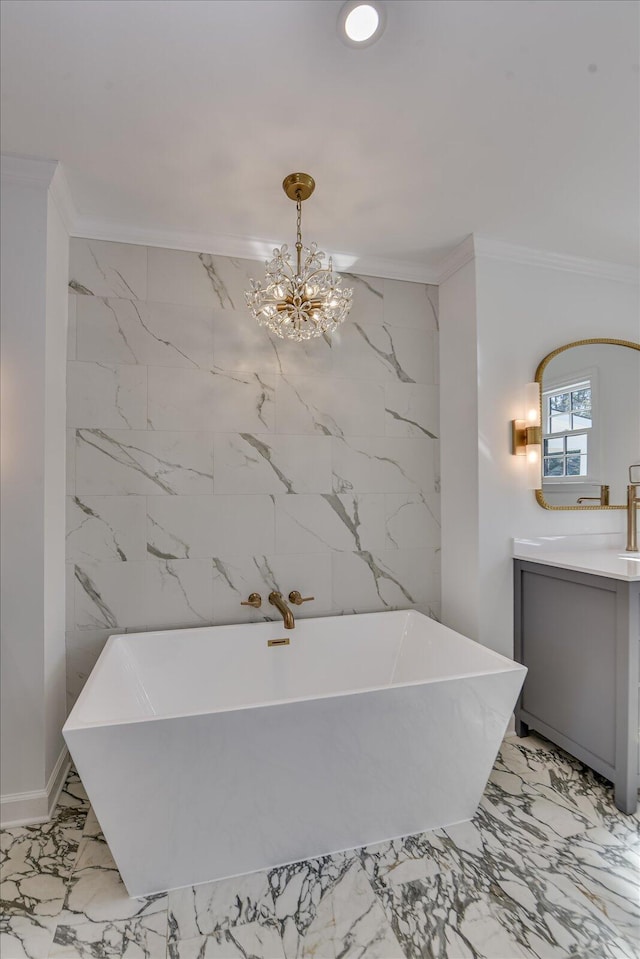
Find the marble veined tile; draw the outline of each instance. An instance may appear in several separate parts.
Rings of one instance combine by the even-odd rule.
[[[85,836],[82,841],[72,875],[69,881],[63,908],[59,918],[59,926],[74,927],[95,925],[100,933],[104,924],[131,923],[159,915],[164,919],[164,934],[166,937],[167,894],[160,894],[138,898],[129,897],[106,842],[101,837]]]
[[[210,561],[199,559],[182,560],[178,559],[127,563],[97,562],[75,566],[76,582],[76,629],[164,628],[208,625],[213,621],[213,588]]]
[[[43,824],[5,829],[0,833],[0,894],[4,923],[2,932],[13,939],[24,939],[23,950],[27,956],[30,949],[35,953],[44,948],[47,932],[53,934],[53,924],[62,907],[67,884],[78,850],[88,806],[81,796],[69,791],[56,811],[55,818]],[[79,793],[77,782],[70,787]],[[3,957],[12,955],[3,951]]]
[[[313,601],[304,604],[295,610],[296,619],[333,614],[335,610],[332,601],[331,557],[328,552],[322,553],[277,555],[221,555],[213,558],[214,579],[213,584],[215,618],[216,624],[246,622],[276,621],[280,619],[278,611],[267,602],[270,591],[280,591],[285,597],[295,588],[304,596],[314,596]],[[258,592],[262,597],[262,606],[258,609],[239,605],[253,592]]]
[[[334,375],[349,378],[356,370],[359,378],[381,383],[394,382],[409,384],[433,384],[435,380],[436,357],[433,338],[434,334],[428,330],[403,327],[392,327],[386,324],[366,325],[353,320],[346,322],[340,333],[333,335]]]
[[[178,559],[210,558],[227,553],[270,553],[274,551],[274,504],[271,496],[261,494],[256,496],[226,495],[187,497],[159,497],[148,500],[147,548],[150,555],[162,559]]]
[[[197,432],[80,429],[76,431],[76,494],[81,497],[90,494],[204,494],[213,492],[213,441],[211,433]]]
[[[72,427],[145,429],[147,422],[147,368],[139,366],[111,365],[90,362],[72,362],[67,364],[67,426]]]
[[[268,872],[269,884],[275,907],[275,915],[281,929],[287,959],[301,959],[305,956],[323,956],[323,951],[319,947],[329,939],[329,951],[325,954],[331,957],[331,913],[327,909],[318,914],[323,899],[341,883],[355,860],[354,852],[346,852],[276,868]]]
[[[315,918],[306,932],[302,955],[324,956],[345,959],[404,959],[404,954],[382,907],[359,861],[355,860],[336,884],[328,889],[319,904]]]
[[[168,895],[169,927],[170,940],[183,939],[192,939],[196,937],[214,935],[242,924],[254,923],[265,926],[274,925],[275,913],[274,901],[266,871],[170,891]]]
[[[232,309],[215,309],[213,313],[213,339],[214,355],[213,364],[209,367],[219,371],[255,372],[275,374],[282,371],[278,348],[276,343],[277,337],[271,335],[253,319],[248,310]]]
[[[190,370],[174,368],[150,367],[148,373],[148,415],[150,427],[157,430],[215,430],[219,432],[268,432],[273,429],[275,408],[275,378],[270,374],[235,372]]]
[[[264,262],[157,248],[150,248],[148,252],[148,297],[150,301],[208,307],[213,310],[237,310],[240,316],[245,316],[251,321],[244,294],[251,287],[250,278],[264,276]]]
[[[146,365],[210,369],[213,362],[213,328],[212,313],[209,308],[102,297],[77,297],[77,359],[105,363]]]
[[[300,553],[331,550],[343,550],[382,549],[384,545],[384,497],[378,494],[340,494],[330,493],[321,495],[275,496],[276,522],[276,553]]]
[[[351,612],[365,612],[389,609],[403,609],[417,607],[428,608],[431,602],[439,602],[439,586],[434,571],[433,550],[423,549],[401,549],[397,550],[334,552],[332,556],[334,602],[338,608]]]
[[[277,432],[289,434],[319,433],[327,435],[382,436],[384,432],[384,392],[381,385],[358,379],[335,379],[331,377],[299,377],[288,374],[277,377],[276,390],[276,416]]]
[[[599,948],[603,957],[633,956],[633,950],[610,921],[581,892],[579,886],[554,867],[554,848],[544,843],[524,840],[520,832],[502,828],[494,833],[494,824],[481,813],[474,821],[403,840],[397,854],[398,872],[394,870],[393,857],[385,847],[369,847],[361,852],[363,864],[377,892],[400,943],[408,957],[436,956],[449,958],[473,956],[501,959],[506,956],[558,959]],[[422,877],[411,868],[411,859],[419,870],[421,855],[428,870]]]
[[[284,435],[257,433],[217,433],[214,437],[214,488],[216,493],[330,493],[332,489],[331,450],[330,437],[318,435],[303,435],[293,438]]]
[[[393,382],[385,385],[385,420],[386,436],[417,436],[437,440],[439,435],[439,392],[437,387]]]
[[[143,560],[147,558],[146,517],[146,498],[142,496],[67,496],[66,523],[66,561],[73,563],[96,560],[111,560],[120,561]]]
[[[428,285],[404,281],[384,279],[384,323],[391,327],[404,327],[434,331],[438,330],[438,286]]]
[[[630,942],[634,942],[640,953],[640,847],[615,837],[605,827],[594,827],[557,846],[550,857],[553,869],[570,878],[578,889]]]
[[[106,297],[110,296],[131,299],[145,299],[147,294],[147,248],[142,246],[72,237],[70,241],[69,262],[69,289],[78,294]]]
[[[168,944],[167,959],[249,959],[289,959],[285,955],[282,939],[278,929],[253,922],[235,926],[206,937],[202,936],[186,940],[170,940]],[[315,959],[322,959],[322,955],[318,953]]]
[[[271,335],[270,340],[277,359],[277,372],[281,374],[290,374],[294,376],[324,376],[331,375],[333,368],[334,343],[332,337],[327,335],[299,342],[284,339]]]
[[[384,317],[384,286],[385,282],[382,278],[376,277],[363,276],[349,272],[342,272],[342,286],[353,290],[352,305],[348,316],[342,328],[332,335],[332,340],[339,336],[340,330],[345,328],[348,324],[357,322],[363,325],[373,325],[381,323]]]
[[[56,927],[57,919],[44,916],[12,915],[5,913],[3,904],[3,913],[0,917],[0,955],[5,959],[48,959],[50,949]]]
[[[433,492],[435,484],[435,445],[432,440],[419,438],[373,437],[360,436],[356,437],[334,438],[332,442],[333,462],[333,487],[335,492],[340,493],[355,491],[359,493],[405,493]]]
[[[123,959],[166,959],[166,937],[167,921],[166,912],[161,912],[125,921],[111,921],[58,925],[48,959]]]
[[[385,544],[387,548],[412,548],[439,547],[441,535],[440,518],[440,503],[438,494],[410,493],[389,493],[384,495],[385,507]]]

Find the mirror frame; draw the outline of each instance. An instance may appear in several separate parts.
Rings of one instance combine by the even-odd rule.
[[[584,345],[604,344],[625,347],[640,351],[640,343],[626,340],[609,338],[592,338],[575,341],[559,347],[548,354],[541,360],[537,367],[534,379],[539,385],[540,423],[543,423],[542,396],[542,382],[544,370],[553,358],[571,348]],[[626,505],[614,505],[604,506],[600,505],[590,506],[577,505],[573,506],[558,506],[549,504],[545,498],[543,489],[535,489],[535,496],[537,503],[543,508],[551,511],[596,510],[627,510]]]

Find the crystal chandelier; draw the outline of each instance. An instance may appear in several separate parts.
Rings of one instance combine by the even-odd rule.
[[[245,294],[248,307],[259,324],[280,337],[301,341],[331,333],[345,320],[351,305],[352,289],[341,289],[341,277],[333,271],[332,260],[329,256],[327,269],[323,265],[324,253],[317,250],[317,243],[303,247],[301,231],[301,214],[302,202],[311,196],[315,187],[315,180],[306,173],[292,173],[284,179],[283,188],[287,196],[296,202],[297,215],[296,260],[295,270],[287,244],[273,250],[273,259],[265,261],[265,286],[253,279],[251,291]]]

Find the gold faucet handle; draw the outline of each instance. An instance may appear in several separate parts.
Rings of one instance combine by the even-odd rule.
[[[294,590],[289,593],[289,601],[296,605],[300,605],[305,602],[312,601],[316,598],[314,596],[302,597],[301,592]]]
[[[249,596],[247,601],[242,601],[239,605],[246,606],[251,606],[257,609],[260,608],[262,601],[260,594],[253,592]]]

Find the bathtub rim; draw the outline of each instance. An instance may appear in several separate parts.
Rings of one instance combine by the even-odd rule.
[[[415,608],[411,607],[406,609],[377,611],[301,618],[299,622],[359,619],[366,617],[415,613],[436,626],[482,648],[488,657],[496,661],[496,669],[456,672],[451,675],[346,689],[316,695],[282,699],[275,699],[225,707],[149,715],[125,716],[117,719],[84,721],[74,718],[74,713],[79,712],[97,680],[100,664],[109,654],[113,646],[124,640],[134,639],[139,636],[150,637],[157,633],[196,634],[215,629],[269,625],[278,622],[252,623],[212,624],[200,627],[157,629],[127,633],[115,633],[109,636],[86,682],[68,716],[62,729],[62,733],[92,729],[189,718],[304,703],[318,700],[333,699],[387,690],[429,685],[512,672],[528,672],[525,666],[433,619]]]

